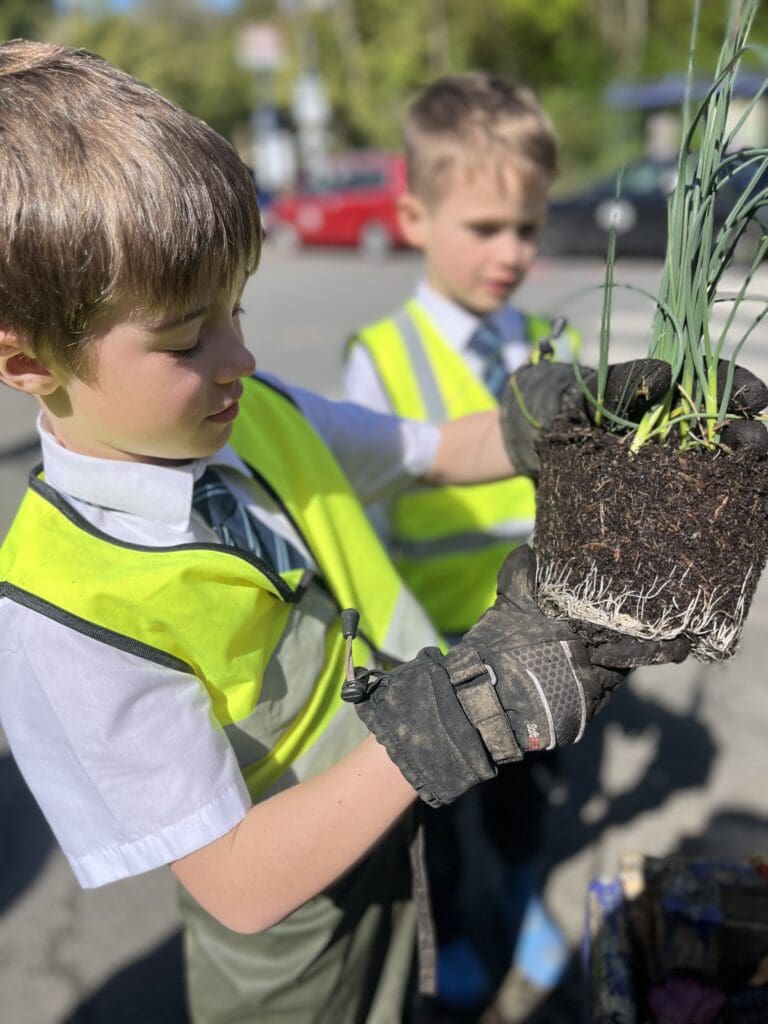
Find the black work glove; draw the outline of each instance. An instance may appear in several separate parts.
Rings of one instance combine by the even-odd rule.
[[[557,416],[564,414],[593,419],[595,409],[585,396],[571,364],[541,362],[524,366],[511,375],[501,401],[501,426],[504,443],[511,461],[518,473],[537,479],[540,464],[534,447],[538,429],[550,427]],[[604,400],[605,408],[635,422],[666,393],[671,383],[671,367],[665,360],[641,359],[613,365],[608,368]],[[592,394],[597,394],[597,371],[588,367],[579,367],[584,384]]]
[[[595,408],[584,395],[571,364],[541,362],[523,367],[511,376],[501,402],[502,435],[510,459],[518,472],[536,479],[540,470],[534,442],[539,428],[549,428],[557,416],[563,414],[593,421]],[[666,393],[671,383],[671,367],[665,360],[639,359],[608,367],[604,404],[607,410],[635,422]],[[768,386],[745,367],[735,366],[728,411],[743,417],[753,417],[768,405]],[[748,418],[728,422],[721,431],[721,441],[734,449],[749,447],[768,455],[768,431],[763,424]],[[579,367],[583,382],[592,394],[597,393],[597,371],[587,367]],[[717,372],[720,394],[724,390],[729,364],[722,360]]]
[[[566,621],[549,618],[539,611],[533,597],[536,560],[529,546],[520,546],[506,560],[499,575],[497,601],[446,656],[436,648],[425,648],[415,659],[386,674],[372,674],[365,697],[357,706],[358,714],[424,801],[436,807],[452,801],[473,785],[496,774],[497,765],[521,759],[529,751],[549,749],[577,741],[588,723],[632,667],[683,660],[688,654],[688,641],[640,641],[631,637],[590,649],[570,629]]]
[[[733,373],[731,394],[728,406],[728,411],[747,418],[727,421],[720,432],[720,441],[732,449],[751,449],[765,456],[768,452],[768,430],[764,423],[750,418],[761,412],[768,404],[768,386],[759,378],[744,367],[736,365]],[[718,366],[717,380],[718,386],[718,398],[723,394],[726,385],[729,363],[721,360]]]

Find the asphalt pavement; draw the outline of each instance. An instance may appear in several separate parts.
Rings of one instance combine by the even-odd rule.
[[[768,849],[766,636],[768,632],[768,583],[762,582],[744,631],[740,653],[720,668],[693,663],[637,672],[579,744],[563,752],[571,796],[553,813],[542,863],[548,868],[547,903],[568,936],[576,963],[583,927],[585,890],[592,877],[615,871],[622,851],[661,855],[673,852],[736,857]],[[166,868],[92,892],[80,890],[21,779],[0,735],[0,1022],[14,1024],[184,1024],[181,954],[173,881]],[[418,258],[403,253],[376,264],[361,263],[353,253],[321,252],[284,256],[267,249],[260,270],[245,291],[245,336],[261,367],[333,397],[340,397],[340,357],[344,340],[355,326],[391,311],[406,296],[420,274]],[[587,338],[585,362],[594,356],[600,318],[600,262],[541,261],[519,293],[520,303],[543,313],[565,313]],[[0,395],[0,536],[6,528],[37,454],[32,404],[5,389]],[[649,263],[619,263],[615,277],[633,288],[616,294],[613,359],[643,355],[653,308],[641,291],[654,292],[660,268]],[[768,376],[768,338],[757,333],[742,359],[758,372]],[[754,291],[768,293],[767,270]],[[575,1021],[578,985],[569,994]]]

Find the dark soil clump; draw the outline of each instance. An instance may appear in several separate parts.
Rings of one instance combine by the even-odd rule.
[[[544,609],[577,620],[579,633],[597,643],[613,630],[647,636],[688,635],[696,655],[705,660],[718,660],[732,654],[768,553],[768,461],[748,451],[690,449],[686,451],[651,442],[632,455],[626,439],[593,427],[558,419],[551,430],[541,433],[537,448],[541,464],[534,544],[539,563],[539,601]]]

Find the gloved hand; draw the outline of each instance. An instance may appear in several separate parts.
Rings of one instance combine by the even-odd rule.
[[[558,415],[567,414],[593,419],[594,408],[584,395],[572,364],[541,362],[524,366],[511,375],[501,401],[501,425],[503,440],[509,456],[518,473],[536,479],[540,470],[534,443],[539,429],[549,427]],[[605,408],[635,422],[666,393],[671,383],[671,367],[665,360],[643,359],[613,365],[608,368],[604,400]],[[579,367],[584,383],[592,394],[597,394],[597,371],[588,367]]]
[[[768,430],[763,422],[748,418],[758,414],[768,405],[768,387],[762,380],[745,368],[737,365],[734,369],[728,411],[748,419],[729,420],[720,432],[720,441],[732,449],[750,448],[764,455],[768,454]],[[727,361],[721,360],[718,366],[717,381],[719,398],[725,390],[729,365]]]
[[[549,618],[540,612],[534,600],[535,556],[528,546],[520,546],[507,557],[498,578],[498,595],[494,604],[446,656],[436,648],[424,648],[415,659],[386,674],[372,673],[364,699],[356,704],[358,714],[424,801],[436,807],[452,801],[473,785],[496,774],[498,764],[519,760],[529,751],[546,750],[579,740],[588,721],[605,703],[631,667],[683,660],[688,654],[688,641],[641,641],[629,638],[589,649],[569,627],[566,621]]]
[[[503,439],[511,461],[519,473],[536,479],[540,469],[534,441],[539,429],[549,427],[557,415],[568,414],[593,420],[595,408],[585,397],[571,364],[542,362],[523,367],[511,376],[501,403],[501,423]],[[641,359],[609,366],[604,399],[605,408],[631,421],[638,421],[648,409],[663,397],[671,383],[671,366],[663,360]],[[728,411],[746,417],[754,416],[768,405],[768,386],[745,367],[735,366]],[[721,431],[721,441],[733,448],[749,447],[768,455],[768,431],[762,423],[749,419],[728,421]],[[583,382],[593,395],[597,390],[597,370],[580,366]],[[718,370],[718,385],[721,395],[727,379],[728,363],[722,360]]]

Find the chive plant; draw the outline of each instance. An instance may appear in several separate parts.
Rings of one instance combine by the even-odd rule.
[[[716,450],[728,418],[736,361],[745,342],[768,313],[766,297],[759,298],[758,312],[746,317],[747,328],[736,330],[746,303],[756,301],[748,290],[768,250],[768,239],[758,216],[761,208],[768,223],[768,148],[736,148],[744,123],[766,94],[767,81],[737,120],[731,116],[735,80],[760,0],[734,0],[712,84],[699,106],[692,112],[695,43],[702,0],[695,0],[676,181],[668,202],[667,249],[655,305],[648,356],[671,364],[671,385],[664,397],[638,422],[629,421],[627,412],[605,409],[614,290],[626,286],[615,280],[616,232],[611,230],[606,260],[596,382],[588,389],[574,360],[574,370],[597,425],[620,436],[631,452],[653,443],[669,448]],[[695,498],[678,504],[679,524],[690,526],[690,533],[676,539],[674,522],[659,543],[659,516],[646,537],[627,505],[628,481],[634,481],[647,497],[664,493],[664,480],[659,489],[644,483],[648,466],[669,467],[671,494],[685,494],[683,478],[696,482],[711,466],[693,458],[686,469],[664,459],[627,461],[625,479],[608,488],[605,474],[621,464],[601,461],[598,452],[616,453],[614,446],[590,448],[571,488],[567,448],[559,437],[549,448],[550,462],[539,482],[540,500],[534,542],[537,555],[536,598],[544,612],[588,627],[656,640],[687,636],[694,656],[704,661],[722,661],[734,652],[765,557],[764,516],[746,535],[750,543],[701,546],[704,526]],[[733,479],[751,480],[758,510],[768,492],[761,474],[744,471],[737,459]],[[741,277],[734,295],[721,292],[726,271],[739,260]],[[741,264],[744,246],[757,227],[761,236],[747,263]],[[724,326],[716,329],[713,314],[717,302],[727,302]],[[708,513],[716,521],[728,502],[727,497]],[[591,481],[595,487],[586,499],[577,487]],[[566,510],[589,508],[582,520]],[[702,489],[697,500],[715,500]],[[739,516],[736,504],[726,517]]]
[[[671,363],[673,380],[668,393],[635,424],[604,407],[610,337],[611,305],[614,288],[615,228],[611,233],[606,262],[596,396],[585,394],[595,407],[594,419],[609,429],[631,431],[631,451],[652,440],[674,442],[684,449],[696,446],[714,448],[727,418],[736,358],[745,342],[768,311],[768,304],[762,298],[760,310],[727,355],[727,374],[718,389],[718,373],[740,306],[753,299],[748,288],[768,249],[768,240],[757,215],[768,202],[768,148],[734,149],[743,124],[766,93],[767,80],[735,124],[728,122],[734,85],[759,0],[738,0],[732,6],[728,27],[711,87],[693,116],[690,111],[694,71],[694,52],[701,0],[695,0],[683,111],[683,126],[676,181],[668,203],[668,237],[648,355]],[[718,293],[724,276],[757,226],[762,236],[746,267],[738,292],[725,298]],[[721,331],[714,333],[712,323],[713,306],[718,302],[728,302],[731,306]],[[728,197],[736,197],[725,216],[721,216]]]

